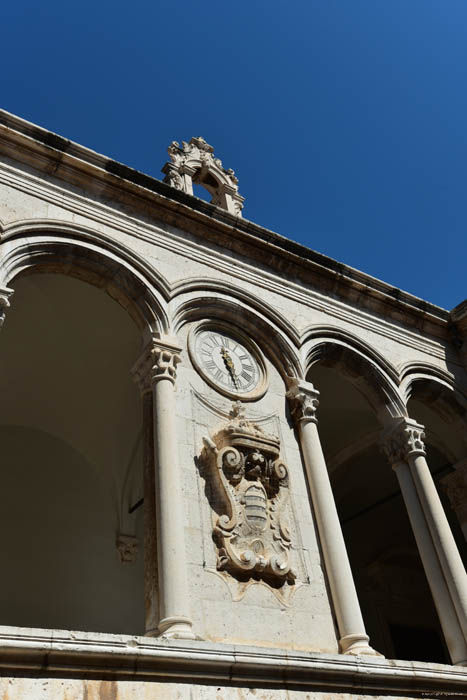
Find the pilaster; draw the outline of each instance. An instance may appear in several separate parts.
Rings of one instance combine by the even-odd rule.
[[[181,348],[174,338],[161,338],[153,337],[134,366],[133,373],[145,397],[152,396],[152,440],[146,441],[152,445],[153,462],[147,457],[145,469],[145,493],[153,491],[155,501],[149,500],[146,521],[155,516],[157,537],[155,543],[151,539],[153,529],[148,521],[148,542],[152,558],[157,549],[158,615],[157,629],[148,629],[146,633],[167,637],[189,639],[194,639],[189,611],[188,588],[186,565],[184,506],[178,458],[178,444],[176,432],[175,387],[177,366],[181,360]],[[147,561],[147,579],[149,589],[154,590],[154,560]],[[150,626],[154,620],[154,602],[151,592],[146,607]],[[146,397],[146,417],[150,413]]]

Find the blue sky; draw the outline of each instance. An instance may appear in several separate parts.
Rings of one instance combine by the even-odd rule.
[[[239,178],[240,191],[246,198],[244,217],[448,309],[467,297],[466,253],[467,205],[467,0],[291,0],[238,0],[234,3],[154,0],[73,2],[17,0],[0,9],[2,31],[1,107],[160,179],[168,143],[201,134]]]

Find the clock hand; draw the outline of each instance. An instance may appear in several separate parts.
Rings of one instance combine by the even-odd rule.
[[[238,388],[237,381],[237,373],[236,375],[234,364],[230,355],[227,350],[223,347],[221,350],[221,354],[223,358],[225,364],[231,375],[235,387]]]

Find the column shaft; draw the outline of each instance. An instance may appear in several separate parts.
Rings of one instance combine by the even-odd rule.
[[[418,496],[408,464],[401,460],[392,465],[398,479],[404,501],[428,582],[438,614],[440,622],[453,664],[467,665],[467,645],[441,568]]]
[[[145,403],[145,420],[152,420],[153,439],[146,439],[145,444],[153,447],[153,460],[150,455],[145,455],[145,471],[154,468],[153,475],[145,472],[145,498],[149,494],[145,517],[147,521],[149,550],[145,576],[147,584],[146,593],[146,616],[147,634],[154,634],[154,627],[157,616],[157,634],[167,637],[194,639],[190,614],[186,560],[184,505],[178,457],[178,445],[176,429],[175,386],[177,364],[180,360],[180,347],[170,339],[153,338],[133,368],[135,379],[141,384],[143,393],[149,392],[152,402]],[[156,606],[155,567],[156,552],[157,556],[157,571],[158,593]],[[152,541],[154,516],[156,520],[157,541]]]
[[[155,482],[153,404],[153,398],[152,391],[150,390],[142,394],[143,410],[143,422],[144,512],[144,570],[145,620],[145,635],[154,636],[158,634],[159,609],[157,549],[156,515],[155,500],[156,493]]]
[[[158,542],[158,557],[160,600],[160,613],[159,632],[179,637],[193,637],[189,612],[188,589],[186,571],[185,531],[183,497],[178,462],[175,417],[174,385],[170,378],[160,377],[153,386],[154,404],[155,459],[156,469],[156,503]]]
[[[369,638],[366,633],[345,544],[318,432],[315,415],[318,402],[318,393],[311,384],[294,382],[288,394],[292,409],[292,413],[297,420],[301,446],[304,461],[321,543],[329,583],[340,635],[340,647],[342,653],[353,654],[380,655],[368,645]]]
[[[436,488],[424,455],[420,452],[410,454],[409,459],[413,478],[428,525],[451,596],[465,639],[467,639],[467,575],[459,553]]]

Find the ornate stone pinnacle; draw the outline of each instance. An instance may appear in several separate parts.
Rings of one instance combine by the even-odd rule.
[[[244,199],[238,192],[238,180],[233,170],[224,168],[220,159],[214,156],[214,149],[201,137],[193,137],[189,143],[182,141],[182,148],[177,141],[173,141],[168,148],[170,160],[163,166],[162,171],[165,175],[164,182],[169,185],[188,194],[193,195],[193,183],[202,185],[209,192],[212,197],[211,203],[224,209],[237,216],[241,216]]]
[[[295,422],[300,423],[313,422],[317,423],[317,409],[319,405],[319,391],[315,389],[311,383],[292,379],[290,383],[291,385],[289,390],[286,394],[289,404],[292,416]]]
[[[424,426],[409,418],[400,418],[394,427],[384,434],[381,443],[381,448],[391,464],[393,465],[401,461],[408,461],[410,456],[422,455],[426,455],[424,441],[425,435],[424,430]]]

